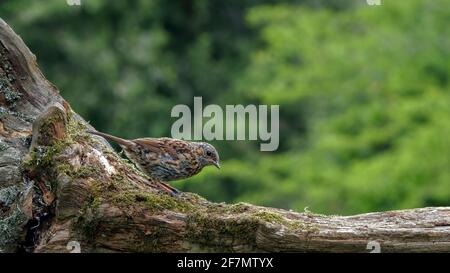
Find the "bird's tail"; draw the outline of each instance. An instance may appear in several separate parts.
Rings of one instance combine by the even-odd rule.
[[[114,136],[104,133],[92,130],[86,130],[86,132],[92,134],[100,136],[110,141],[111,141],[115,142],[121,146],[130,147],[134,146],[134,143],[131,141],[127,140]]]

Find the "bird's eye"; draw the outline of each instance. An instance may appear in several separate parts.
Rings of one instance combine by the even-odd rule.
[[[207,151],[206,154],[208,156],[212,156],[212,152],[211,151]]]

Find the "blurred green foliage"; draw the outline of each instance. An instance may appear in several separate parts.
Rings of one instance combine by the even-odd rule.
[[[69,6],[62,0],[33,1],[13,0],[0,3],[0,14],[22,37],[35,54],[47,78],[57,85],[75,110],[88,120],[99,130],[127,138],[168,136],[174,119],[170,117],[170,108],[179,103],[192,105],[194,96],[203,96],[203,104],[280,104],[280,149],[274,153],[261,153],[257,142],[239,141],[215,141],[222,158],[222,170],[207,168],[199,176],[173,184],[183,190],[197,192],[215,201],[235,202],[239,201],[302,210],[306,207],[315,212],[342,214],[429,206],[450,205],[450,94],[449,89],[450,59],[449,0],[413,0],[405,1],[383,0],[381,6],[370,7],[363,0],[333,1],[218,0],[154,1],[137,0],[129,1],[83,0],[81,7]]]

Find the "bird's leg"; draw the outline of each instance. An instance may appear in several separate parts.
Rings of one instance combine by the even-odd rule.
[[[165,191],[172,195],[177,195],[181,192],[175,188],[171,186],[166,183],[159,181],[157,181],[157,185],[158,183],[160,187]]]
[[[173,187],[166,183],[162,182],[161,182],[162,184],[171,190],[176,194],[179,194],[180,192],[179,190]]]

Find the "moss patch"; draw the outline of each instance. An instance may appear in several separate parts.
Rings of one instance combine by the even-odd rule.
[[[90,189],[91,195],[82,208],[81,208],[79,216],[74,224],[74,230],[78,231],[80,237],[89,242],[94,241],[98,233],[100,222],[99,218],[97,217],[98,213],[98,209],[103,199],[100,196],[100,189],[98,185],[94,183]]]
[[[267,222],[269,223],[282,225],[294,230],[303,230],[309,226],[305,224],[305,223],[298,220],[292,220],[288,219],[277,213],[269,211],[259,211],[257,212],[252,214],[252,218],[253,217],[258,220]]]
[[[286,220],[280,215],[272,212],[266,211],[259,211],[253,214],[252,215],[252,216],[259,220],[265,221],[270,223],[279,224],[285,224]]]
[[[90,137],[90,136],[85,133],[85,132],[87,128],[82,122],[77,120],[74,118],[72,113],[66,115],[68,116],[68,121],[66,131],[67,129],[67,133],[70,138],[72,142],[77,141],[83,141],[81,140],[88,141]]]
[[[147,209],[151,211],[155,211],[170,210],[180,212],[187,212],[196,208],[194,205],[179,198],[175,198],[170,196],[166,194],[152,193],[147,193],[133,190],[131,191],[124,191],[116,193],[112,197],[112,202],[119,207],[135,205],[136,203],[140,203]]]
[[[230,213],[244,213],[249,211],[250,209],[251,211],[251,207],[249,204],[241,202],[234,204],[227,206],[226,210]]]
[[[33,149],[26,160],[22,164],[25,170],[45,170],[51,168],[54,164],[54,157],[60,153],[67,145],[63,142],[59,142],[52,146],[40,146]]]
[[[199,212],[195,212],[188,215],[187,228],[187,234],[188,240],[196,244],[200,243],[206,245],[223,245],[225,248],[221,251],[228,252],[234,251],[232,249],[233,243],[237,241],[241,244],[255,245],[256,233],[259,223],[259,222],[249,217],[242,217],[238,219],[234,217],[227,218],[222,215],[218,216],[210,213]]]
[[[57,172],[59,173],[63,173],[67,175],[72,178],[86,178],[90,177],[94,178],[99,176],[101,175],[100,171],[96,168],[92,166],[82,166],[76,170],[74,170],[72,166],[70,164],[66,163],[60,163],[56,168]]]

